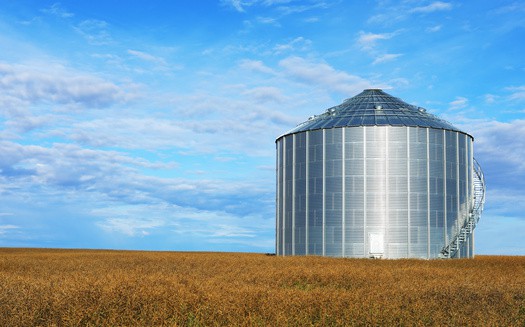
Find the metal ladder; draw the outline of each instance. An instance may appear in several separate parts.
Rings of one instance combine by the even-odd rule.
[[[474,158],[473,191],[473,203],[470,210],[469,210],[467,219],[465,219],[464,225],[460,228],[458,233],[452,237],[450,242],[441,250],[439,258],[453,258],[461,247],[469,238],[480,219],[484,207],[485,197],[485,182],[483,173],[478,162]]]

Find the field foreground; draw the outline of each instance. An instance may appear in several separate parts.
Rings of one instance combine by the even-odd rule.
[[[156,252],[26,249],[0,249],[0,326],[222,326],[233,325],[258,326],[413,325],[525,326],[525,257],[480,256],[475,259],[422,261],[416,260],[391,260],[339,259],[316,257],[278,257],[261,254]]]

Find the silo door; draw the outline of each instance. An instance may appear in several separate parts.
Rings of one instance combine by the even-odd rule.
[[[384,237],[383,233],[369,233],[369,254],[374,257],[382,257],[384,253]]]

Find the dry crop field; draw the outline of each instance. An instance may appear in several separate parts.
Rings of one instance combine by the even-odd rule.
[[[5,249],[0,249],[0,326],[302,326],[428,325],[451,326],[525,326],[525,257],[480,256],[472,260],[390,260],[340,259],[316,257],[278,257],[261,254],[76,250],[30,249]]]

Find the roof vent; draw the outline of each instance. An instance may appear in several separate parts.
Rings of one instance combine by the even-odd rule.
[[[375,109],[378,110],[382,110],[382,106],[380,105],[375,105]]]

